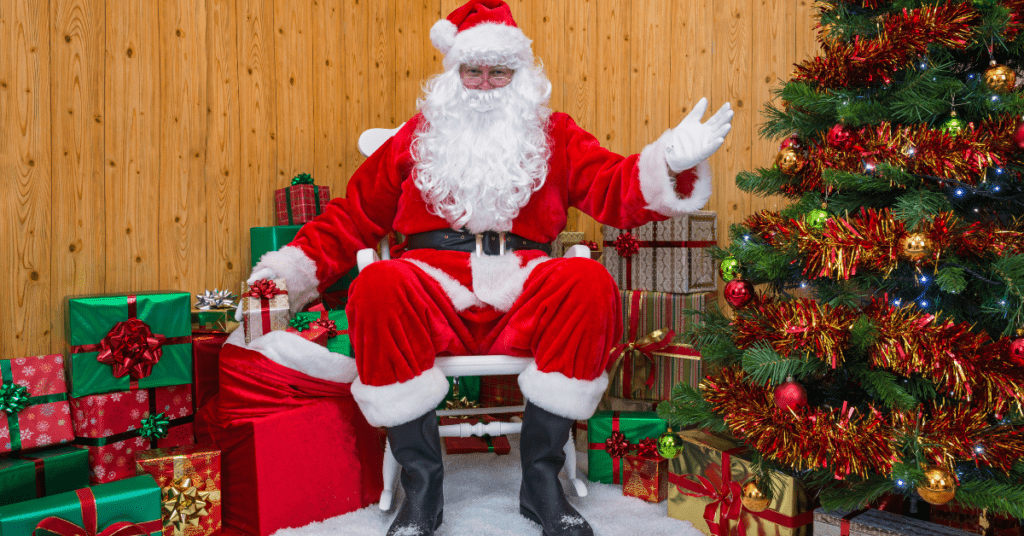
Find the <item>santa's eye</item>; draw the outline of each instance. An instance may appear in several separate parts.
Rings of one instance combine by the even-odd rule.
[[[471,76],[476,77],[482,76],[483,72],[481,68],[477,67],[463,67],[463,74],[467,76]]]

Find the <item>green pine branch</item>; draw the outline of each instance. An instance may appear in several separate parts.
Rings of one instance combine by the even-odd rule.
[[[790,375],[797,379],[823,371],[825,367],[822,361],[817,359],[812,360],[780,356],[768,343],[760,342],[743,351],[742,363],[743,369],[749,376],[751,382],[762,384],[770,383],[776,385],[784,383]]]
[[[896,201],[892,211],[894,217],[904,222],[908,229],[913,229],[923,222],[930,222],[936,213],[953,210],[948,199],[942,192],[925,189],[915,189],[907,192]]]
[[[673,389],[671,399],[658,405],[657,411],[658,415],[674,428],[696,427],[718,433],[728,433],[729,429],[726,425],[723,416],[715,412],[712,405],[703,399],[699,391],[684,384],[677,384]]]
[[[917,406],[920,402],[913,396],[899,383],[899,379],[896,375],[881,369],[871,369],[859,367],[851,370],[852,377],[860,381],[861,385],[869,394],[886,407],[908,410]]]

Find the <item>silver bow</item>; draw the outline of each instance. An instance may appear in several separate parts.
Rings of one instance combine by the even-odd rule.
[[[201,310],[220,309],[229,309],[234,308],[238,305],[233,301],[238,298],[228,290],[222,290],[214,289],[214,291],[207,290],[202,294],[196,294],[197,300],[194,307]]]

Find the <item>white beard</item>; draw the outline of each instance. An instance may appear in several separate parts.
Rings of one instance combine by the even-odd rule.
[[[455,229],[465,228],[474,233],[489,231],[509,231],[521,208],[527,204],[533,192],[542,187],[547,173],[549,153],[546,132],[547,120],[551,112],[547,105],[551,86],[538,70],[522,69],[515,72],[511,85],[491,90],[468,90],[462,84],[456,69],[437,76],[429,82],[426,95],[419,104],[426,121],[417,133],[413,145],[415,182],[431,212],[443,218]]]

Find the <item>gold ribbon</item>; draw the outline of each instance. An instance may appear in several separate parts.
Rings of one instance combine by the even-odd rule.
[[[649,389],[653,386],[656,376],[655,360],[652,354],[668,346],[675,334],[672,329],[662,328],[651,332],[639,339],[615,346],[612,350],[613,360],[612,379],[617,378],[628,360],[632,369],[634,365],[633,357],[643,364],[641,357],[646,359],[646,380],[638,385],[636,378],[643,377],[644,369],[641,369],[641,374],[634,376],[631,371],[623,379],[624,395],[629,396],[645,387]],[[631,359],[626,359],[627,355]]]
[[[184,455],[173,456],[173,478],[172,483],[162,489],[162,514],[164,526],[173,526],[174,536],[184,536],[186,530],[189,526],[198,527],[200,519],[204,516],[209,515],[209,508],[221,500],[221,491],[199,491],[198,486],[203,484],[202,480],[193,484],[192,478],[195,474],[186,475],[186,463],[190,461],[188,457]],[[211,478],[205,482],[208,490],[213,488],[215,484]]]

